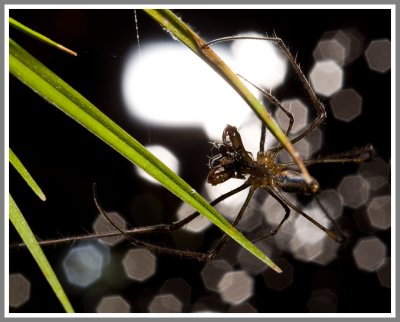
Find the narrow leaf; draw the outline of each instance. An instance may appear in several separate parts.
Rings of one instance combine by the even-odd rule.
[[[46,257],[36,239],[24,217],[20,210],[13,199],[11,195],[9,195],[9,214],[10,220],[24,242],[40,268],[50,285],[59,300],[67,313],[75,313],[60,283],[50,265]]]
[[[10,17],[9,16],[9,21],[10,25],[24,33],[47,44],[63,51],[74,56],[77,56],[77,53],[52,40],[49,38],[35,31]]]
[[[10,147],[9,149],[9,159],[11,163],[14,167],[16,169],[26,182],[40,199],[44,201],[46,200],[46,197],[38,185],[19,159],[13,152]]]

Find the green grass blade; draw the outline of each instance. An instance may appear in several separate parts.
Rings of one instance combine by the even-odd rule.
[[[177,196],[205,216],[233,239],[279,273],[281,269],[274,263],[254,245],[249,241],[223,217],[202,197],[183,180],[153,155],[148,150],[100,111],[92,104],[18,45],[10,38],[10,56],[9,60],[11,73],[40,95],[97,136],[129,160],[139,166]]]
[[[298,166],[307,182],[311,183],[312,179],[308,171],[298,153],[289,140],[264,107],[236,75],[212,49],[192,30],[179,18],[171,10],[161,9],[145,9],[144,11],[162,26],[189,48],[210,66],[233,87],[238,94],[242,97],[251,108],[266,125],[271,132],[285,148],[291,156],[296,164]]]
[[[56,42],[45,36],[37,32],[26,26],[14,19],[10,17],[9,18],[9,22],[11,26],[30,36],[47,44],[74,56],[77,56],[77,53]]]
[[[46,201],[46,197],[38,185],[19,159],[9,147],[9,159],[11,163],[35,193],[42,201]]]
[[[9,195],[9,214],[10,220],[24,242],[40,268],[50,285],[59,300],[64,308],[65,311],[69,313],[75,313],[62,287],[42,250],[30,228],[20,210],[13,199],[11,195]]]

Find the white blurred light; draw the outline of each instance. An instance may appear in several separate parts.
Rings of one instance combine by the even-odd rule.
[[[159,145],[149,145],[145,148],[153,154],[164,163],[174,172],[178,174],[179,174],[179,160],[173,155],[171,151],[170,151],[164,147]],[[160,184],[160,183],[148,174],[141,168],[134,166],[134,168],[137,172],[139,176],[140,176],[144,179],[155,184],[161,185]]]
[[[253,295],[254,291],[254,282],[253,278],[244,271],[234,271],[232,272],[227,272],[222,278],[218,284],[218,291],[225,302],[230,304],[235,305],[239,304],[243,302]]]
[[[249,193],[249,189],[245,189],[217,204],[215,207],[218,211],[226,217],[233,220],[239,212],[245,200],[248,193]],[[212,186],[205,182],[205,189],[210,197],[210,201],[238,187],[244,183],[244,180],[232,178],[216,186]],[[248,208],[247,211],[251,208],[252,199]]]
[[[310,73],[310,78],[311,84],[314,89],[316,93],[326,96],[330,96],[342,87],[343,83],[343,69],[335,62],[331,60],[317,62]]]
[[[183,227],[180,229],[187,231],[194,232],[192,233],[197,233],[201,232],[205,230],[209,227],[211,226],[211,221],[206,218],[202,215],[201,214],[196,217],[196,218],[192,220]],[[194,208],[187,204],[188,203],[183,202],[177,211],[177,220],[181,220],[194,213],[195,212]]]
[[[127,108],[132,115],[143,120],[148,123],[161,124],[167,124],[171,126],[204,126],[210,138],[215,139],[219,138],[221,129],[227,124],[240,124],[244,114],[249,111],[248,107],[241,97],[216,73],[191,51],[177,43],[158,43],[150,45],[142,45],[140,56],[134,53],[128,59],[124,68],[123,79],[123,93]],[[225,62],[229,60],[229,53],[219,49],[224,57]],[[251,85],[245,84],[251,89]]]
[[[85,244],[83,245],[79,245],[71,249],[63,260],[62,266],[67,278],[70,283],[80,287],[87,287],[101,277],[103,267],[106,261],[106,256],[108,255],[107,248],[91,244]]]
[[[260,86],[267,89],[272,89],[283,83],[285,77],[287,72],[287,60],[281,53],[278,47],[270,41],[264,40],[242,40],[238,39],[233,42],[232,47],[233,56],[234,58],[232,67],[235,72],[240,74]],[[264,37],[255,33],[244,33],[237,36],[239,37],[243,36]]]

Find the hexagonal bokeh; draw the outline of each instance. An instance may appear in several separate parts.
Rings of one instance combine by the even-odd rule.
[[[353,120],[361,114],[362,110],[362,97],[353,89],[344,89],[339,91],[333,95],[330,101],[330,105],[332,110],[333,116],[337,119],[342,121],[349,122]]]
[[[317,62],[310,73],[310,78],[311,84],[314,89],[315,93],[325,96],[330,96],[341,88],[343,84],[343,69],[335,62],[331,60],[326,61]]]
[[[385,73],[390,69],[391,65],[391,43],[389,39],[377,39],[379,40],[374,40],[370,43],[365,52],[365,56],[367,61],[367,63],[371,70],[381,73]]]
[[[65,257],[62,263],[62,266],[67,279],[70,283],[80,287],[87,287],[89,286],[101,277],[102,271],[107,259],[108,251],[105,247],[98,247],[101,245],[87,244],[83,244],[71,248]]]
[[[315,60],[319,61],[328,60],[334,60],[338,64],[342,66],[350,63],[354,61],[362,52],[362,47],[363,37],[358,30],[349,28],[350,29],[342,29],[325,32],[322,38],[318,43],[313,53]]]
[[[221,279],[218,284],[218,291],[220,294],[223,301],[232,305],[237,305],[243,302],[253,295],[254,291],[254,282],[253,278],[244,271],[234,271],[232,272],[227,272]]]
[[[383,159],[379,157],[375,157],[370,161],[360,165],[359,172],[369,183],[371,190],[377,190],[383,187],[388,181],[390,170],[388,163],[383,160]]]
[[[158,295],[154,297],[148,307],[148,311],[151,313],[178,313],[182,312],[183,307],[182,303],[175,295],[171,294],[161,294],[163,295]]]
[[[374,197],[368,206],[367,211],[368,218],[370,222],[371,226],[382,230],[387,229],[391,226],[391,196],[389,195]]]
[[[320,61],[327,60],[331,60],[335,61],[338,65],[344,65],[346,57],[346,48],[337,39],[331,38],[333,39],[323,39],[319,41],[313,53],[315,60]]]
[[[17,308],[23,305],[29,300],[30,296],[31,284],[22,274],[18,273],[14,273],[9,275],[9,305],[12,307]]]
[[[291,100],[285,100],[281,102],[282,106],[289,112],[294,116],[294,122],[290,133],[295,133],[303,129],[307,125],[308,121],[308,110],[306,106],[298,99]],[[280,126],[285,133],[289,124],[289,120],[287,116],[281,109],[277,109],[275,113],[276,121]]]
[[[207,289],[213,291],[217,291],[220,280],[224,274],[232,270],[232,267],[226,260],[222,259],[217,259],[206,264],[201,273],[201,276],[204,284]]]
[[[369,272],[376,271],[382,264],[384,259],[385,259],[387,247],[381,240],[375,237],[369,237],[367,238],[360,239],[354,247],[353,252],[353,256],[355,260],[357,266],[362,270],[369,271]]]
[[[142,248],[135,248],[129,250],[124,257],[122,261],[123,266],[126,273],[128,277],[136,281],[142,282],[148,279],[155,274],[156,270],[156,258],[148,249]]]
[[[129,313],[130,311],[130,306],[124,298],[118,295],[114,295],[112,296],[106,296],[101,299],[96,308],[96,312],[99,313]]]
[[[273,261],[281,268],[283,272],[279,274],[269,268],[264,271],[262,276],[267,287],[277,291],[281,291],[289,286],[293,283],[293,279],[294,269],[292,265],[284,258],[280,258]]]
[[[368,199],[369,195],[369,183],[360,175],[350,175],[345,177],[344,177],[338,187],[338,191],[342,198],[344,205],[353,208],[357,208],[365,204]]]
[[[109,232],[118,232],[112,225],[104,216],[100,214],[95,221],[93,225],[93,228],[96,234],[104,233]],[[107,214],[116,226],[123,230],[127,229],[126,228],[126,222],[118,213],[113,211],[114,212],[107,212]],[[100,238],[99,240],[108,245],[112,246],[123,240],[125,237],[120,234],[116,235],[116,236]]]

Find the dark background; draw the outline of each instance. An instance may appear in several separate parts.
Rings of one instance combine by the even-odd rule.
[[[130,163],[83,128],[10,75],[10,145],[45,192],[48,200],[43,203],[34,195],[12,167],[10,167],[10,191],[37,236],[44,239],[75,235],[90,231],[97,214],[92,198],[92,182],[98,183],[100,197],[105,208],[118,210],[133,226],[129,207],[132,196],[150,192],[163,206],[163,222],[171,221],[180,201],[163,188],[151,185],[136,176]],[[10,16],[79,53],[78,57],[73,57],[48,47],[14,30],[10,30],[10,36],[87,98],[142,143],[159,143],[171,149],[179,159],[183,170],[181,176],[196,189],[200,189],[208,170],[205,165],[210,149],[205,133],[197,128],[154,127],[126,117],[121,90],[121,74],[125,56],[132,47],[137,46],[133,10],[11,10]],[[298,60],[307,76],[314,63],[312,52],[324,32],[344,28],[356,28],[363,36],[364,48],[373,39],[390,38],[390,10],[271,10],[174,10],[182,19],[207,40],[251,30],[271,33],[275,31],[297,55]],[[390,289],[381,286],[375,273],[368,273],[357,269],[352,256],[352,247],[360,236],[375,234],[386,243],[390,253],[390,230],[380,232],[359,230],[355,224],[353,210],[345,208],[344,217],[353,237],[340,249],[338,258],[327,266],[298,261],[289,254],[282,254],[294,267],[294,280],[292,285],[280,292],[268,289],[260,275],[254,277],[256,293],[247,301],[259,312],[308,312],[307,302],[313,290],[322,284],[334,287],[337,297],[337,312],[390,312]],[[362,56],[346,67],[344,88],[353,87],[363,98],[363,114],[350,124],[334,120],[328,107],[328,120],[323,126],[325,132],[322,152],[339,152],[370,143],[374,145],[378,155],[386,161],[390,161],[390,72],[383,74],[371,72]],[[158,254],[157,274],[144,283],[130,282],[118,290],[131,305],[132,312],[145,312],[150,299],[157,294],[164,281],[170,278],[183,278],[192,286],[191,303],[195,303],[198,298],[214,294],[203,287],[200,274],[205,263]],[[31,300],[16,312],[62,312],[62,308],[28,252],[24,250],[10,251],[10,273],[21,271],[32,283]],[[316,170],[313,174],[323,187],[335,187],[346,174],[356,172],[357,167],[330,166],[327,170]],[[141,41],[166,40],[171,38],[150,18],[140,10],[138,14]],[[77,312],[93,311],[95,307],[83,303],[84,293],[66,285],[66,290]],[[46,254],[60,276],[60,259],[70,246],[46,247]],[[123,255],[130,246],[125,242],[112,249],[116,257]],[[218,233],[217,229],[207,230],[205,250]],[[116,289],[99,287],[98,299],[105,295],[117,293]],[[20,241],[14,229],[10,227],[10,242]],[[221,301],[222,312],[229,308],[215,295],[215,302]],[[285,96],[286,87],[282,86],[277,95]],[[202,98],[207,103],[207,92]],[[183,310],[191,311],[189,305]]]

